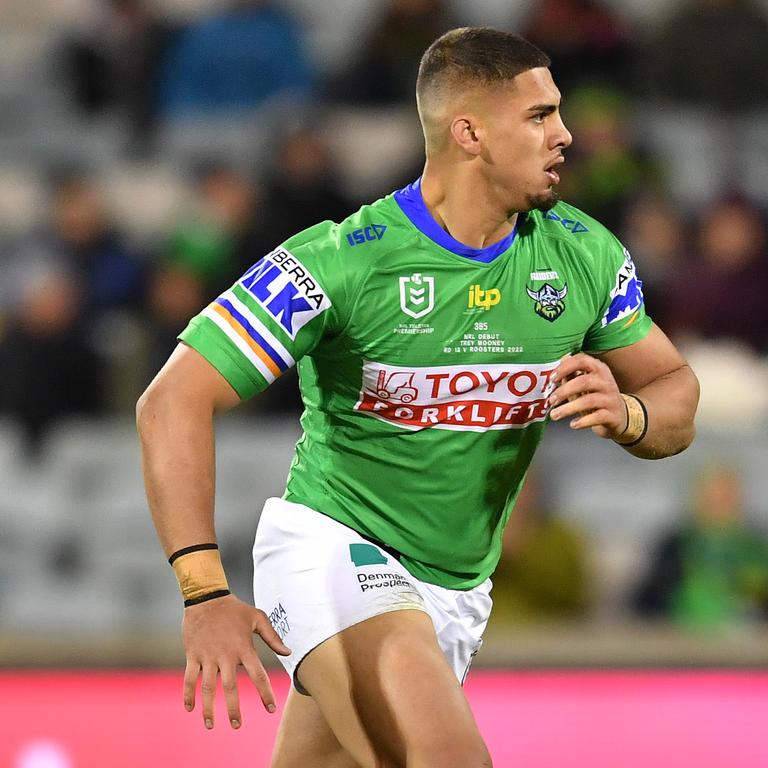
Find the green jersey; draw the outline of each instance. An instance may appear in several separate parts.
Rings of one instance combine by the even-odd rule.
[[[437,224],[425,206],[417,183],[364,207],[341,223],[323,222],[300,233],[257,262],[237,283],[197,315],[179,337],[214,365],[243,399],[255,395],[297,360],[304,411],[301,421],[304,433],[296,448],[284,497],[329,516],[396,552],[403,563],[418,579],[455,589],[468,589],[484,581],[498,564],[503,530],[548,417],[547,398],[553,388],[552,375],[563,355],[580,350],[599,352],[632,344],[647,335],[651,322],[644,312],[641,284],[626,249],[600,224],[566,203],[520,216],[514,232],[490,248],[472,249],[455,240]]]

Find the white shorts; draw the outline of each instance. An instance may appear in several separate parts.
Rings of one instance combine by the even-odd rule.
[[[423,582],[411,575],[396,558],[337,521],[305,506],[271,497],[266,501],[258,526],[253,550],[255,605],[264,611],[280,637],[293,652],[287,657],[277,656],[299,691],[304,692],[296,678],[296,669],[307,654],[321,643],[344,629],[377,615],[396,610],[414,609],[426,612],[432,619],[440,646],[462,685],[474,656],[480,647],[491,609],[490,579],[467,591],[454,590]]]

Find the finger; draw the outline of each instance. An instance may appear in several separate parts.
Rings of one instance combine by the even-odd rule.
[[[550,412],[550,416],[555,422],[573,416],[581,416],[600,408],[604,408],[606,404],[606,398],[604,393],[590,393],[576,398],[557,407]]]
[[[241,661],[251,681],[259,692],[262,701],[266,710],[271,713],[275,712],[276,708],[275,700],[270,681],[258,656],[254,649],[253,653],[246,654]]]
[[[200,670],[200,663],[188,660],[186,666],[184,678],[183,698],[186,711],[193,711],[195,704],[195,692],[197,680]]]
[[[551,378],[556,382],[560,381],[574,374],[580,370],[584,370],[591,371],[596,369],[600,362],[595,358],[584,353],[578,353],[564,358],[558,366]]]
[[[209,662],[203,665],[201,690],[203,705],[203,716],[205,727],[211,730],[214,726],[214,704],[216,688],[217,674],[218,670],[216,665]]]
[[[607,429],[615,427],[616,416],[607,409],[598,409],[575,419],[569,424],[571,428],[577,430],[591,428],[603,428]]]
[[[241,723],[241,719],[236,672],[235,668],[225,663],[220,663],[219,666],[221,673],[222,689],[224,694],[229,720],[232,728],[236,729],[240,727]]]
[[[573,378],[562,383],[552,394],[549,399],[552,405],[563,402],[580,394],[597,391],[606,387],[607,383],[598,373],[588,373]]]
[[[291,651],[282,641],[263,611],[257,609],[253,626],[253,631],[259,634],[264,641],[272,650],[281,655],[286,656],[290,655]]]

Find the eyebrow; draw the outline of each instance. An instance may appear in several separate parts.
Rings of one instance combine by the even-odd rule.
[[[529,107],[527,111],[532,112],[541,112],[546,114],[550,114],[558,109],[558,105],[548,104],[540,104]]]

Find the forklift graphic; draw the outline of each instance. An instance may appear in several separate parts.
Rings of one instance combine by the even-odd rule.
[[[413,402],[418,396],[418,390],[413,386],[414,372],[401,371],[392,373],[387,377],[385,370],[379,370],[376,388],[376,394],[382,400],[397,402],[407,404]]]

